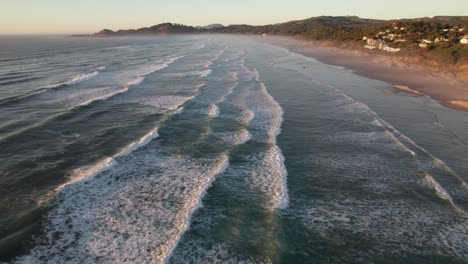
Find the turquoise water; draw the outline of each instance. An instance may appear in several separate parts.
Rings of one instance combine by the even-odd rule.
[[[145,263],[465,263],[468,259],[466,241],[468,237],[467,209],[468,133],[467,113],[443,108],[429,98],[389,93],[389,84],[360,77],[343,68],[326,65],[312,59],[252,39],[222,36],[179,36],[146,38],[5,38],[0,45],[0,187],[1,255],[4,260],[23,263]]]

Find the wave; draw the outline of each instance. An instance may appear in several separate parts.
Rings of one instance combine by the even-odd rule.
[[[195,159],[178,155],[169,155],[155,147],[116,159],[117,164],[94,177],[70,184],[61,191],[60,200],[49,213],[44,231],[49,235],[56,234],[55,238],[44,236],[43,241],[33,248],[29,256],[21,258],[34,262],[40,259],[50,262],[61,262],[66,259],[72,262],[79,261],[92,262],[96,257],[105,262],[119,262],[123,259],[135,263],[144,262],[163,263],[168,260],[183,234],[189,227],[191,217],[196,210],[201,207],[201,199],[216,177],[229,166],[227,155],[203,159]],[[70,236],[77,243],[69,244]]]
[[[426,173],[425,176],[425,178],[430,185],[436,190],[437,195],[441,198],[450,202],[451,203],[453,203],[453,199],[452,198],[444,188],[430,175]]]
[[[104,95],[95,97],[91,99],[74,106],[75,107],[87,105],[93,102],[102,100],[106,100],[114,96],[128,91],[131,86],[139,85],[145,80],[144,76],[148,75],[155,72],[159,71],[167,67],[181,57],[173,57],[175,58],[170,58],[164,62],[160,64],[154,65],[149,66],[142,69],[138,70],[138,75],[133,79],[128,80],[124,83],[124,87],[116,91],[112,91],[111,93]]]
[[[92,177],[109,169],[115,165],[116,163],[114,159],[115,158],[108,157],[103,159],[95,164],[90,166],[85,166],[74,170],[69,178],[69,181],[65,184],[59,186],[56,190],[60,190],[62,189],[67,185],[77,182],[86,178]]]
[[[81,82],[89,80],[99,75],[99,71],[95,70],[97,71],[95,71],[88,73],[80,74],[73,77],[68,81],[47,86],[44,88],[57,88],[63,86],[68,86],[80,83]]]
[[[158,138],[159,136],[158,130],[159,126],[156,126],[147,133],[144,136],[133,142],[132,142],[124,147],[119,151],[114,156],[105,158],[95,164],[91,166],[87,166],[75,170],[70,177],[70,181],[69,181],[63,185],[61,185],[59,189],[61,189],[65,186],[86,178],[92,177],[106,170],[112,166],[116,164],[116,159],[126,156],[149,143],[154,139]],[[191,97],[183,97],[184,101],[180,100],[172,101],[173,102],[177,102],[171,107],[167,107],[171,110],[177,110],[180,109],[182,104],[191,99]],[[174,112],[166,116],[166,120],[170,115],[178,113],[175,111]]]
[[[123,150],[118,153],[116,157],[125,156],[136,150],[141,147],[142,147],[146,145],[154,139],[159,137],[158,129],[154,128],[137,141],[132,143],[124,148]]]
[[[2,104],[27,98],[31,96],[42,96],[41,101],[44,102],[51,100],[57,99],[56,101],[61,103],[67,105],[69,111],[92,103],[98,101],[106,100],[116,95],[127,92],[131,86],[140,85],[144,80],[144,76],[166,68],[180,57],[173,57],[175,58],[170,58],[163,63],[142,68],[137,71],[139,75],[124,79],[122,82],[123,87],[117,89],[111,88],[98,88],[74,90],[64,90],[60,89],[56,90],[54,94],[45,94],[46,91],[60,87],[60,85],[54,88],[44,88],[24,95],[13,97],[0,101],[0,104]],[[0,138],[2,140],[21,133],[44,124],[51,120],[53,120],[59,116],[66,114],[68,112],[62,112],[38,122],[25,128],[19,130]],[[69,84],[83,81],[92,78],[98,74],[96,70],[95,73],[80,75],[78,75],[68,82]]]
[[[254,117],[250,122],[249,126],[258,131],[257,133],[253,133],[253,140],[261,142],[276,144],[276,138],[281,132],[281,125],[283,121],[283,115],[284,113],[282,108],[268,92],[264,83],[260,81],[259,72],[255,69],[251,71],[256,81],[257,89],[250,91],[250,96],[246,102],[249,109],[254,113]]]
[[[25,99],[38,94],[45,92],[50,89],[56,89],[65,86],[69,86],[80,83],[81,82],[89,80],[99,75],[101,73],[97,70],[96,70],[89,73],[85,73],[79,74],[73,77],[69,80],[64,82],[59,83],[45,86],[35,90],[19,95],[14,96],[0,100],[0,104],[3,104],[12,102]],[[21,81],[19,82],[24,82],[32,80],[40,79],[39,77],[35,77],[27,80]]]
[[[77,104],[70,108],[70,110],[75,108],[88,105],[94,102],[99,101],[106,100],[118,94],[124,93],[128,91],[129,88],[127,87],[123,87],[125,88],[120,89],[104,95],[98,96],[93,97],[87,100]]]
[[[281,127],[283,120],[283,110],[276,100],[269,94],[265,84],[260,80],[260,75],[256,69],[251,70],[243,65],[243,73],[240,79],[253,84],[245,86],[248,90],[244,91],[244,98],[240,106],[242,108],[244,104],[247,109],[241,112],[238,118],[248,126],[251,137],[249,140],[266,144],[267,150],[251,157],[252,166],[250,171],[247,176],[252,187],[269,198],[264,205],[270,209],[283,209],[288,206],[287,171],[284,162],[284,157],[280,149],[277,144],[276,138],[281,131]],[[247,77],[247,79],[242,78]]]
[[[348,111],[360,111],[369,114],[373,117],[372,124],[382,128],[387,135],[391,138],[393,142],[403,150],[409,153],[425,173],[425,177],[435,191],[438,197],[444,200],[450,201],[450,203],[454,209],[464,215],[468,215],[465,209],[461,208],[457,201],[458,200],[455,196],[450,194],[461,193],[468,191],[468,186],[465,181],[441,160],[432,155],[430,152],[420,146],[415,142],[382,119],[379,115],[363,103],[358,101],[334,87],[329,85],[325,85],[350,102]]]
[[[156,96],[154,97],[137,99],[137,103],[144,105],[150,106],[161,109],[170,110],[175,110],[177,109],[188,101],[193,99],[195,97],[191,96],[176,96],[170,95],[172,96]]]
[[[247,124],[249,124],[254,117],[255,115],[251,110],[247,109],[245,110],[243,110],[239,115],[235,117],[235,119],[242,123]]]
[[[79,74],[73,77],[67,81],[42,87],[33,91],[20,95],[14,96],[0,100],[0,104],[3,104],[24,99],[28,98],[35,95],[44,93],[50,89],[57,89],[62,87],[71,86],[83,82],[87,81],[96,77],[100,75],[100,71],[107,69],[105,66],[99,66],[93,72]],[[148,75],[155,72],[159,71],[167,67],[174,62],[183,57],[182,55],[178,57],[170,57],[164,60],[164,62],[155,65],[151,65],[143,67],[135,72],[130,71],[130,74],[134,76],[128,78],[124,78],[125,80],[120,84],[128,87],[141,84],[144,80],[144,76]]]
[[[198,76],[204,78],[208,77],[212,72],[212,70],[210,69],[205,69],[207,70],[194,71],[178,73],[169,73],[165,74],[166,76],[175,77],[181,77]]]
[[[226,143],[232,145],[241,145],[246,143],[251,139],[251,135],[248,130],[244,129],[241,129],[243,130],[232,132],[217,132],[213,134],[215,137],[220,139]]]
[[[219,116],[219,107],[216,105],[214,104],[212,105],[208,108],[206,112],[207,112],[206,114],[211,117],[214,118]]]
[[[254,164],[251,169],[249,180],[250,184],[257,190],[267,195],[269,199],[265,205],[270,208],[275,209],[275,208],[282,209],[286,208],[288,205],[287,175],[288,175],[284,162],[285,160],[280,148],[275,145],[265,152],[264,152],[252,157],[251,160]]]

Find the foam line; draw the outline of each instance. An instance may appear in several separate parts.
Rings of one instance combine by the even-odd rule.
[[[333,91],[342,96],[359,108],[372,115],[374,119],[373,124],[383,128],[387,134],[391,137],[394,142],[410,154],[420,167],[426,173],[426,179],[434,189],[439,197],[450,202],[454,209],[464,215],[468,215],[464,210],[458,206],[451,195],[446,190],[440,182],[435,179],[435,174],[430,174],[429,172],[434,169],[440,169],[450,175],[456,182],[447,182],[454,188],[461,188],[465,191],[467,191],[468,187],[465,181],[452,170],[441,160],[437,158],[416,143],[408,137],[400,132],[395,128],[379,117],[379,115],[363,103],[358,101],[334,87],[329,85],[323,85],[335,90]],[[449,177],[440,178],[445,182],[452,180]]]
[[[276,100],[269,94],[265,85],[261,80],[260,75],[257,69],[251,70],[244,65],[243,67],[249,77],[247,81],[255,84],[246,95],[245,102],[251,114],[249,122],[250,132],[252,135],[252,140],[273,145],[255,159],[254,164],[250,177],[250,181],[253,187],[266,195],[269,199],[266,206],[272,209],[283,209],[287,207],[289,199],[287,185],[287,171],[284,162],[284,157],[277,143],[276,137],[280,134],[283,120],[283,110]]]
[[[44,88],[57,88],[61,86],[68,86],[80,83],[81,82],[89,80],[99,75],[99,71],[94,71],[89,73],[81,74],[74,76],[71,80],[64,82],[47,86]]]

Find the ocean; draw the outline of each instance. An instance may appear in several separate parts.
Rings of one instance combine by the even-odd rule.
[[[390,90],[391,84],[358,76],[350,70],[329,65],[253,38],[235,36],[190,35],[182,36],[91,38],[46,36],[0,37],[0,261],[21,263],[468,263],[468,113],[445,108],[427,96],[419,97]]]

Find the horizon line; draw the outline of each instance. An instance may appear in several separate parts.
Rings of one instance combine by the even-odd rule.
[[[178,24],[188,26],[197,27],[201,27],[215,24],[219,24],[224,26],[239,25],[262,26],[273,25],[303,20],[320,17],[355,17],[363,19],[368,19],[386,21],[390,22],[395,20],[416,19],[430,18],[441,17],[468,17],[467,15],[445,15],[423,16],[411,17],[389,18],[361,17],[357,15],[322,15],[318,16],[310,16],[312,17],[294,19],[281,22],[262,24],[235,23],[226,24],[214,22],[203,25],[193,25],[184,23],[174,22],[162,22],[144,26],[124,28],[112,29],[108,27],[102,27],[96,30],[98,31],[105,29],[113,30],[114,31],[121,30],[138,29],[167,23],[174,24]],[[81,32],[82,33],[74,32],[68,32],[46,33],[39,33],[35,32],[27,33],[4,33],[0,32],[0,36],[64,36],[84,34],[93,34],[97,32]]]

